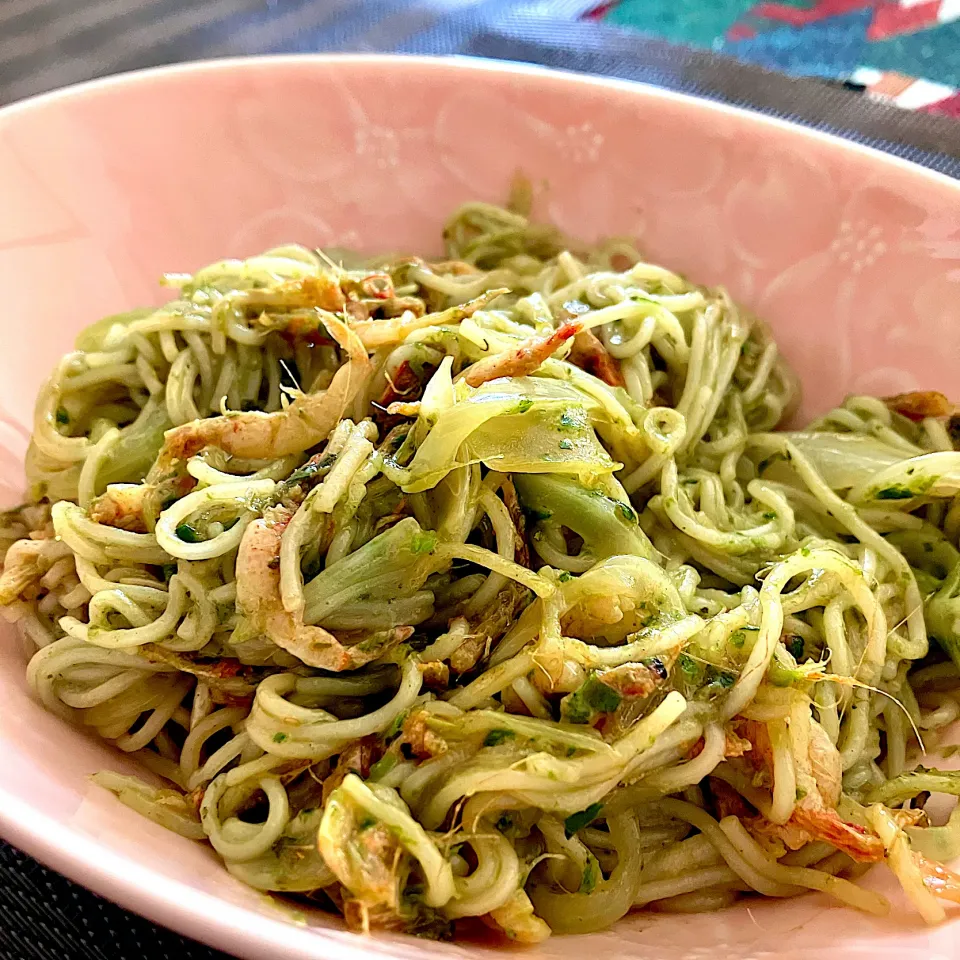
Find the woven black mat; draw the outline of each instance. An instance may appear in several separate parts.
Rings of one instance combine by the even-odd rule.
[[[859,92],[813,80],[794,80],[720,57],[569,19],[589,4],[589,0],[560,0],[550,5],[551,20],[530,13],[547,5],[539,1],[479,0],[471,6],[456,0],[456,13],[448,11],[452,0],[141,0],[1,0],[0,5],[0,104],[67,84],[121,71],[202,58],[244,54],[346,50],[392,50],[411,53],[454,53],[513,60],[642,81],[784,117],[863,142],[953,176],[960,176],[960,123],[871,102]],[[223,954],[162,929],[86,891],[0,841],[0,960],[141,960],[214,960]]]
[[[226,960],[226,955],[167,931],[93,894],[40,864],[9,845],[0,846],[0,958],[6,960],[167,960]]]

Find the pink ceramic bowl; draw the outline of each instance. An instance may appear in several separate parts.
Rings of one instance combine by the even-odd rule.
[[[806,384],[805,415],[828,409],[848,391],[888,393],[924,386],[955,394],[960,353],[960,185],[896,159],[779,121],[633,84],[481,62],[362,56],[221,61],[123,76],[48,95],[0,110],[0,287],[4,294],[0,364],[0,485],[9,502],[22,491],[22,464],[37,387],[81,327],[103,315],[163,298],[155,281],[163,270],[189,270],[221,256],[242,256],[284,241],[375,249],[434,251],[445,215],[467,199],[502,200],[518,168],[537,185],[539,214],[587,241],[608,234],[637,235],[650,256],[707,283],[720,283],[768,319]],[[300,917],[229,878],[210,850],[172,835],[128,810],[85,778],[98,768],[128,769],[124,758],[44,712],[27,694],[22,653],[11,634],[0,647],[0,834],[96,892],[179,931],[248,958],[358,958],[493,955],[490,946],[437,945],[398,937],[363,939],[322,915]],[[788,903],[763,903],[697,918],[636,914],[605,934],[550,940],[531,954],[563,960],[583,955],[651,960],[806,960],[829,956],[928,960],[960,956],[960,919],[931,932],[907,909],[883,922],[845,911],[812,894]]]

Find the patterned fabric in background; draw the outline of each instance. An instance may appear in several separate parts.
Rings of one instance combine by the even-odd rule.
[[[616,26],[632,28],[679,43],[709,48],[765,67],[793,74],[840,80],[865,89],[872,96],[887,99],[902,107],[960,117],[960,0],[732,0],[612,0],[595,8],[591,16]]]

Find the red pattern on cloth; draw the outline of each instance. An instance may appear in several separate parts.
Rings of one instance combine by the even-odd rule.
[[[867,39],[871,41],[883,40],[900,34],[916,32],[937,25],[946,0],[862,0],[815,0],[809,8],[799,8],[791,4],[772,1],[759,3],[750,10],[750,16],[768,20],[784,25],[801,27],[859,10],[873,9],[873,16],[867,31]],[[740,25],[736,23],[726,35],[731,39],[735,39],[733,33]]]
[[[803,26],[857,10],[874,6],[878,0],[819,0],[814,6],[808,9],[798,8],[789,4],[776,2],[759,3],[750,13],[754,16],[772,20],[795,27]]]
[[[918,31],[937,24],[939,12],[942,5],[942,0],[928,0],[925,2],[909,5],[882,3],[876,7],[872,21],[867,31],[867,39],[873,41],[882,40],[899,34]]]
[[[960,93],[956,93],[951,96],[922,108],[921,111],[928,113],[948,116],[956,119],[960,119]]]

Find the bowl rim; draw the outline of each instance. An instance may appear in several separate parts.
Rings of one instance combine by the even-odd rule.
[[[955,190],[960,189],[960,180],[897,155],[835,133],[749,107],[730,104],[703,96],[670,90],[648,82],[597,75],[535,64],[457,54],[439,55],[363,52],[326,52],[322,53],[241,55],[196,60],[137,69],[79,82],[25,97],[0,107],[0,124],[26,111],[54,102],[109,92],[113,89],[181,76],[287,66],[302,67],[318,64],[342,64],[346,67],[377,66],[426,70],[505,74],[564,84],[616,90],[651,100],[674,102],[683,106],[766,126],[793,136],[801,136],[828,146],[848,150],[912,175]]]
[[[109,850],[93,838],[38,811],[0,784],[0,836],[17,848],[97,894],[153,922],[211,946],[251,960],[270,955],[280,946],[291,960],[315,960],[319,957],[334,957],[338,960],[369,960],[370,956],[395,957],[410,950],[397,949],[391,938],[361,937],[343,929],[300,926],[283,919],[274,919],[167,877],[147,864]],[[960,181],[908,160],[847,138],[761,112],[636,81],[577,73],[531,64],[461,56],[429,56],[369,53],[324,53],[224,57],[155,67],[116,74],[33,95],[0,107],[0,129],[21,115],[53,103],[65,103],[88,96],[110,95],[116,90],[170,80],[242,71],[339,66],[348,69],[379,68],[433,74],[499,74],[570,87],[613,91],[644,101],[671,102],[690,112],[726,116],[732,120],[821,145],[828,150],[854,152],[881,169],[916,178],[943,189],[960,192]]]

